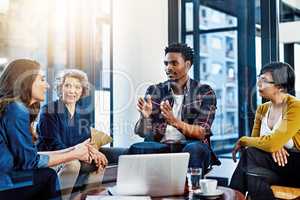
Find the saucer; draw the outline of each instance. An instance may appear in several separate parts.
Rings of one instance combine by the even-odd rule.
[[[213,193],[206,193],[198,192],[200,193],[195,193],[195,195],[202,197],[206,199],[214,199],[220,196],[225,192],[219,189],[215,189],[217,190]]]

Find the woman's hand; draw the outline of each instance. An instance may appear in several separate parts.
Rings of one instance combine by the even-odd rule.
[[[275,162],[280,166],[284,167],[287,163],[288,162],[287,158],[289,155],[289,154],[286,150],[285,148],[281,148],[281,149],[277,151],[272,153],[272,155],[274,162]]]
[[[95,163],[98,168],[98,172],[102,170],[107,166],[108,162],[107,157],[106,159],[105,155],[100,152],[94,147],[90,145],[88,145],[89,149],[89,154],[92,161],[93,159]]]
[[[72,151],[75,155],[75,157],[79,160],[89,163],[91,163],[91,161],[89,153],[89,143],[90,139],[87,140],[75,146],[73,150]]]
[[[241,147],[242,149],[242,144],[241,146],[240,141],[237,141],[233,150],[232,151],[232,158],[234,162],[238,161],[236,159],[236,155],[239,150],[240,152]]]

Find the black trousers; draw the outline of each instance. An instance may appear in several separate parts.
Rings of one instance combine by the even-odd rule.
[[[50,200],[48,199],[55,200],[61,200],[61,195],[60,191],[59,184],[56,172],[52,169],[48,168],[40,168],[42,169],[37,169],[25,171],[15,172],[9,174],[13,182],[15,182],[17,186],[19,182],[23,182],[26,186],[5,190],[0,192],[0,199],[14,200]]]
[[[247,190],[252,200],[271,200],[275,199],[275,198],[270,187],[273,184],[288,186],[300,187],[300,153],[296,152],[289,152],[288,163],[283,167],[278,166],[278,164],[274,162],[271,153],[265,152],[261,150],[251,147],[250,147],[243,150],[240,160],[235,170],[231,179],[230,187],[237,190],[245,194]]]

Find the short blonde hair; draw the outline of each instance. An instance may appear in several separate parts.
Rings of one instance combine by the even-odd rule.
[[[70,77],[78,79],[80,81],[82,88],[82,93],[81,97],[84,97],[89,95],[90,85],[88,79],[88,77],[86,73],[80,70],[76,69],[66,69],[62,71],[61,71],[56,78],[56,87],[57,93],[60,99],[62,96],[62,87],[67,77]]]

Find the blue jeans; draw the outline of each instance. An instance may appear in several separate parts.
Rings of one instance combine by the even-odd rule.
[[[180,147],[175,148],[175,152],[173,147],[172,150],[174,151],[170,151],[170,145],[162,143],[151,141],[136,143],[130,146],[129,150],[129,154],[139,154],[160,153],[168,153],[173,152],[171,153],[182,152],[187,152],[190,154],[189,167],[200,168],[205,172],[209,166],[210,164],[211,156],[211,152],[208,145],[201,142],[202,141],[194,140],[188,140],[180,143]]]

